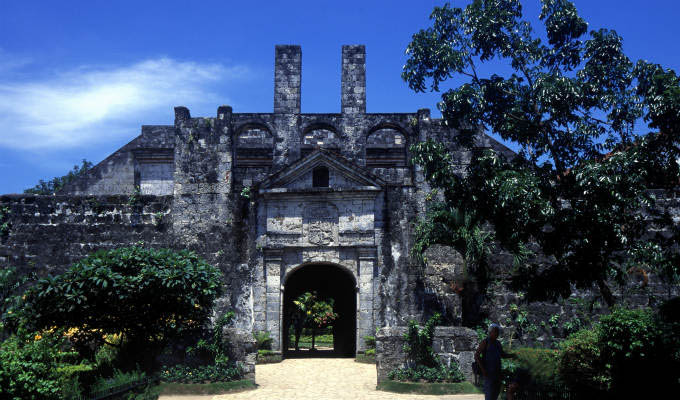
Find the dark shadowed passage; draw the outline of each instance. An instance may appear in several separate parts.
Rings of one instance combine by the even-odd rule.
[[[303,266],[291,274],[287,280],[284,287],[283,324],[283,332],[290,332],[291,314],[294,306],[292,301],[305,292],[316,292],[319,298],[323,300],[334,299],[334,311],[338,314],[338,318],[335,322],[332,329],[333,339],[333,350],[320,350],[311,355],[309,351],[296,352],[288,349],[293,348],[294,344],[290,342],[289,335],[284,335],[284,355],[288,357],[313,356],[354,357],[356,350],[356,284],[353,276],[341,267],[327,263],[316,263]]]

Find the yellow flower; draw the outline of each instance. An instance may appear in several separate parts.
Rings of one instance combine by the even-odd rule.
[[[42,337],[40,334],[36,334],[34,338],[35,341],[37,341],[43,338]]]

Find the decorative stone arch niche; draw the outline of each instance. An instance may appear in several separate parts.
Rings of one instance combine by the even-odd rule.
[[[403,130],[396,125],[386,124],[377,127],[371,130],[367,136],[366,141],[366,166],[370,168],[379,168],[402,167],[406,166],[406,159],[407,137]]]
[[[273,136],[270,131],[264,124],[256,123],[249,123],[238,129],[235,139],[235,159],[237,167],[271,167],[273,160],[273,155],[274,143]]]
[[[301,140],[301,156],[304,157],[310,154],[315,149],[320,148],[334,150],[340,150],[341,144],[339,134],[337,129],[331,125],[326,123],[315,123],[304,129]]]

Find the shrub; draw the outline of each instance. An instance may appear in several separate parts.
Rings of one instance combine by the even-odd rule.
[[[524,369],[529,375],[534,383],[539,386],[547,386],[552,387],[560,384],[558,371],[560,356],[558,350],[535,348],[520,348],[513,352],[516,356],[515,360],[520,368]]]
[[[407,367],[397,368],[388,373],[388,378],[392,380],[416,382],[420,381],[435,382],[461,382],[466,379],[459,368],[458,364],[453,359],[448,366],[443,364],[433,351],[432,347],[435,325],[441,321],[441,314],[435,313],[426,323],[424,327],[420,328],[417,323],[413,320],[409,322],[408,329],[404,336],[405,343],[402,348],[406,354]]]
[[[652,310],[631,310],[620,308],[615,308],[610,315],[603,316],[600,320],[600,345],[602,358],[610,367],[612,380],[611,385],[613,393],[628,393],[632,390],[637,390],[640,381],[657,381],[659,373],[663,372],[663,368],[659,368],[663,357],[662,348],[662,338],[665,334],[661,329],[661,322],[655,316]]]
[[[414,367],[406,367],[394,369],[388,373],[388,379],[399,381],[416,382],[422,381],[433,382],[447,382],[452,383],[465,381],[465,377],[460,370],[457,363],[452,360],[450,366],[440,364],[435,367],[429,367],[422,365],[418,365]]]
[[[177,365],[172,367],[164,367],[161,371],[161,379],[166,382],[189,383],[220,382],[224,382],[237,380],[241,378],[243,374],[242,369],[237,365],[232,366],[220,365],[207,365],[192,367],[181,365]]]
[[[233,319],[234,315],[234,311],[229,311],[216,320],[216,324],[210,329],[203,332],[204,337],[199,339],[194,346],[186,348],[186,352],[197,356],[208,364],[225,365],[229,363],[228,353],[230,344],[223,336],[224,327],[230,323]]]
[[[63,399],[65,391],[73,393],[79,391],[76,380],[79,373],[88,370],[87,366],[71,365],[77,353],[68,350],[68,344],[61,332],[57,332],[23,333],[11,337],[0,344],[0,384],[3,399],[20,400],[40,400]]]
[[[92,384],[91,391],[95,392],[108,390],[109,388],[131,384],[142,380],[146,378],[146,374],[139,370],[134,370],[125,372],[115,369],[110,377],[106,378],[104,377],[100,377]]]
[[[258,331],[260,332],[255,332],[253,336],[256,341],[257,349],[260,350],[270,350],[273,340],[270,336],[270,333],[267,331]]]
[[[70,329],[74,332],[73,339],[84,352],[93,341],[99,345],[105,344],[104,335],[121,334],[124,349],[121,354],[132,357],[126,362],[130,367],[140,362],[144,368],[149,368],[162,347],[168,340],[180,336],[183,332],[200,327],[211,313],[214,299],[219,295],[221,273],[191,252],[130,247],[97,252],[72,265],[64,274],[40,280],[25,293],[22,319],[24,324],[40,329],[55,326]]]
[[[402,348],[407,355],[407,361],[412,364],[418,366],[435,367],[440,363],[432,349],[432,345],[435,326],[441,321],[441,314],[435,313],[427,322],[422,330],[415,321],[411,320],[409,323],[407,332],[404,335],[405,343]]]
[[[204,336],[197,341],[195,345],[186,349],[187,353],[195,357],[198,364],[193,363],[189,365],[179,364],[172,366],[161,366],[161,377],[165,382],[198,383],[205,381],[218,382],[231,381],[242,377],[242,369],[229,360],[228,354],[230,344],[223,336],[224,327],[233,320],[234,312],[228,312],[218,319],[214,326]]]
[[[77,398],[82,394],[84,389],[89,388],[95,379],[95,368],[89,364],[79,364],[77,365],[68,365],[57,368],[57,373],[60,377],[61,382],[61,394],[64,399]]]
[[[560,345],[560,352],[558,368],[559,375],[564,382],[575,391],[582,392],[594,391],[598,392],[608,390],[611,384],[611,371],[602,357],[602,353],[599,341],[600,339],[600,330],[598,326],[590,330],[581,330],[571,335],[564,341]]]

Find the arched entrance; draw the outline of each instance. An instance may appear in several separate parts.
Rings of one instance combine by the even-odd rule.
[[[295,356],[294,352],[287,350],[294,345],[291,344],[288,333],[291,325],[291,314],[294,306],[293,301],[303,293],[316,291],[320,299],[334,299],[334,310],[339,316],[333,326],[333,347],[332,356],[354,357],[356,349],[357,313],[357,286],[354,276],[342,267],[329,263],[310,263],[302,266],[290,272],[284,283],[282,326],[283,335],[282,339],[284,356]]]

